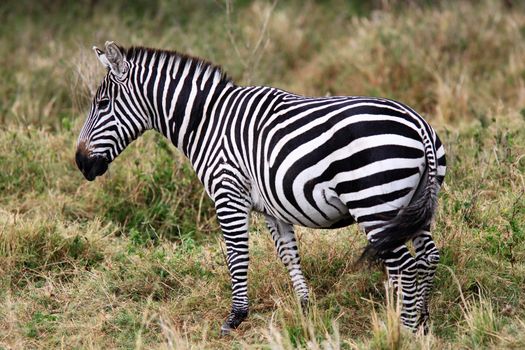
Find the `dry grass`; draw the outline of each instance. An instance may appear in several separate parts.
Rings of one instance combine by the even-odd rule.
[[[107,1],[83,1],[75,3],[11,1],[0,4],[0,75],[3,79],[0,85],[0,348],[139,348],[184,349],[218,348],[397,349],[525,348],[525,288],[525,38],[525,10],[517,2],[510,8],[507,1],[447,2],[431,5],[420,2],[373,1],[291,2],[238,1],[227,4],[220,2],[137,2],[132,6]],[[341,94],[378,95],[399,99],[427,115],[447,147],[449,170],[433,232],[443,254],[431,307],[433,325],[429,335],[408,334],[398,326],[398,308],[391,292],[383,287],[384,275],[380,269],[358,269],[353,265],[365,240],[355,227],[325,232],[298,228],[304,268],[314,300],[310,313],[304,317],[297,306],[286,271],[277,258],[260,216],[252,217],[250,282],[251,316],[230,338],[219,338],[218,329],[230,306],[229,280],[220,236],[211,204],[184,158],[158,135],[149,133],[137,141],[113,164],[109,174],[93,183],[86,183],[75,167],[73,156],[76,139],[93,91],[103,73],[90,48],[107,40],[174,49],[207,58],[222,65],[239,82],[272,85],[310,95]]]

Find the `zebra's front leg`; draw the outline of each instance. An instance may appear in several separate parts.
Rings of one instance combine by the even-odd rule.
[[[300,262],[300,258],[294,232],[293,226],[283,222],[270,216],[266,215],[266,222],[278,254],[281,260],[288,270],[296,294],[304,311],[307,309],[308,303],[308,287],[301,269]]]
[[[229,334],[231,330],[236,328],[245,320],[248,315],[247,274],[249,262],[248,241],[248,221],[250,208],[248,199],[242,195],[234,193],[232,188],[227,188],[218,192],[215,198],[217,217],[221,227],[226,245],[227,255],[227,263],[231,277],[232,293],[232,306],[231,311],[221,327],[221,336]]]
[[[428,306],[430,294],[434,281],[434,277],[437,265],[440,259],[439,252],[436,247],[428,228],[422,231],[413,241],[416,253],[416,259],[418,278],[418,298],[416,306],[419,314],[418,327],[422,328],[425,335],[428,331],[428,325],[429,315]]]

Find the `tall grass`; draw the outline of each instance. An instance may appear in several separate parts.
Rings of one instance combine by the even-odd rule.
[[[525,348],[525,306],[523,302],[525,267],[525,8],[514,1],[370,2],[333,0],[328,2],[204,1],[140,1],[130,4],[111,1],[20,1],[5,1],[0,4],[0,204],[0,348],[148,348],[181,349],[220,348],[394,349]],[[278,260],[261,217],[252,217],[250,281],[251,316],[230,338],[220,338],[218,329],[230,306],[230,283],[224,260],[224,249],[212,206],[184,157],[159,135],[148,133],[134,143],[112,165],[108,174],[93,183],[84,182],[73,161],[76,138],[94,90],[104,73],[90,47],[113,39],[123,45],[142,45],[174,49],[206,58],[222,66],[239,84],[266,84],[309,95],[373,95],[399,99],[422,112],[438,131],[447,149],[449,168],[433,232],[442,256],[431,306],[432,324],[430,335],[409,334],[398,325],[396,297],[382,285],[385,277],[381,269],[358,269],[353,264],[366,240],[354,227],[327,232],[297,228],[304,270],[314,298],[309,314],[301,314],[285,269]]]

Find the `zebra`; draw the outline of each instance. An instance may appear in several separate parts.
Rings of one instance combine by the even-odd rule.
[[[79,135],[76,153],[76,164],[87,180],[91,181],[105,173],[110,163],[133,141],[147,130],[153,129],[165,136],[188,158],[214,205],[225,243],[232,290],[232,307],[221,328],[221,334],[227,335],[248,317],[248,286],[247,275],[249,260],[248,229],[251,210],[263,214],[280,259],[287,269],[300,304],[306,310],[310,292],[301,267],[294,225],[316,228],[341,228],[355,223],[367,234],[368,244],[361,257],[383,261],[390,282],[399,292],[402,302],[401,323],[410,330],[428,329],[429,314],[428,303],[439,255],[430,230],[432,219],[437,206],[437,196],[445,176],[446,164],[444,147],[433,128],[415,111],[402,103],[386,98],[352,96],[306,97],[272,87],[236,85],[220,67],[202,59],[171,51],[139,47],[124,48],[112,42],[105,42],[105,51],[92,47],[107,72],[95,95],[88,115]],[[415,249],[415,256],[408,250],[406,243],[412,239]]]

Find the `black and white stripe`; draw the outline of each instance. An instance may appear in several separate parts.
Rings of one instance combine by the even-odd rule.
[[[251,210],[263,213],[280,258],[288,269],[298,296],[304,306],[308,299],[308,289],[301,270],[293,225],[321,228],[342,227],[357,222],[366,232],[370,243],[364,254],[383,259],[393,284],[401,288],[403,299],[403,323],[410,328],[425,327],[428,317],[428,299],[439,254],[433,242],[429,229],[439,189],[445,175],[445,159],[444,148],[435,132],[422,117],[405,105],[388,99],[364,97],[305,97],[268,87],[243,87],[235,85],[219,68],[202,60],[171,52],[140,48],[121,49],[112,43],[106,43],[107,53],[121,52],[106,58],[101,50],[96,49],[99,57],[109,70],[97,92],[88,118],[79,138],[79,147],[89,150],[89,155],[101,155],[111,161],[132,141],[147,129],[155,129],[164,135],[188,157],[207,192],[214,202],[227,247],[227,260],[232,280],[233,308],[223,327],[223,333],[238,326],[248,314],[247,279],[248,261],[248,217]],[[417,256],[412,256],[404,244],[413,238]]]

